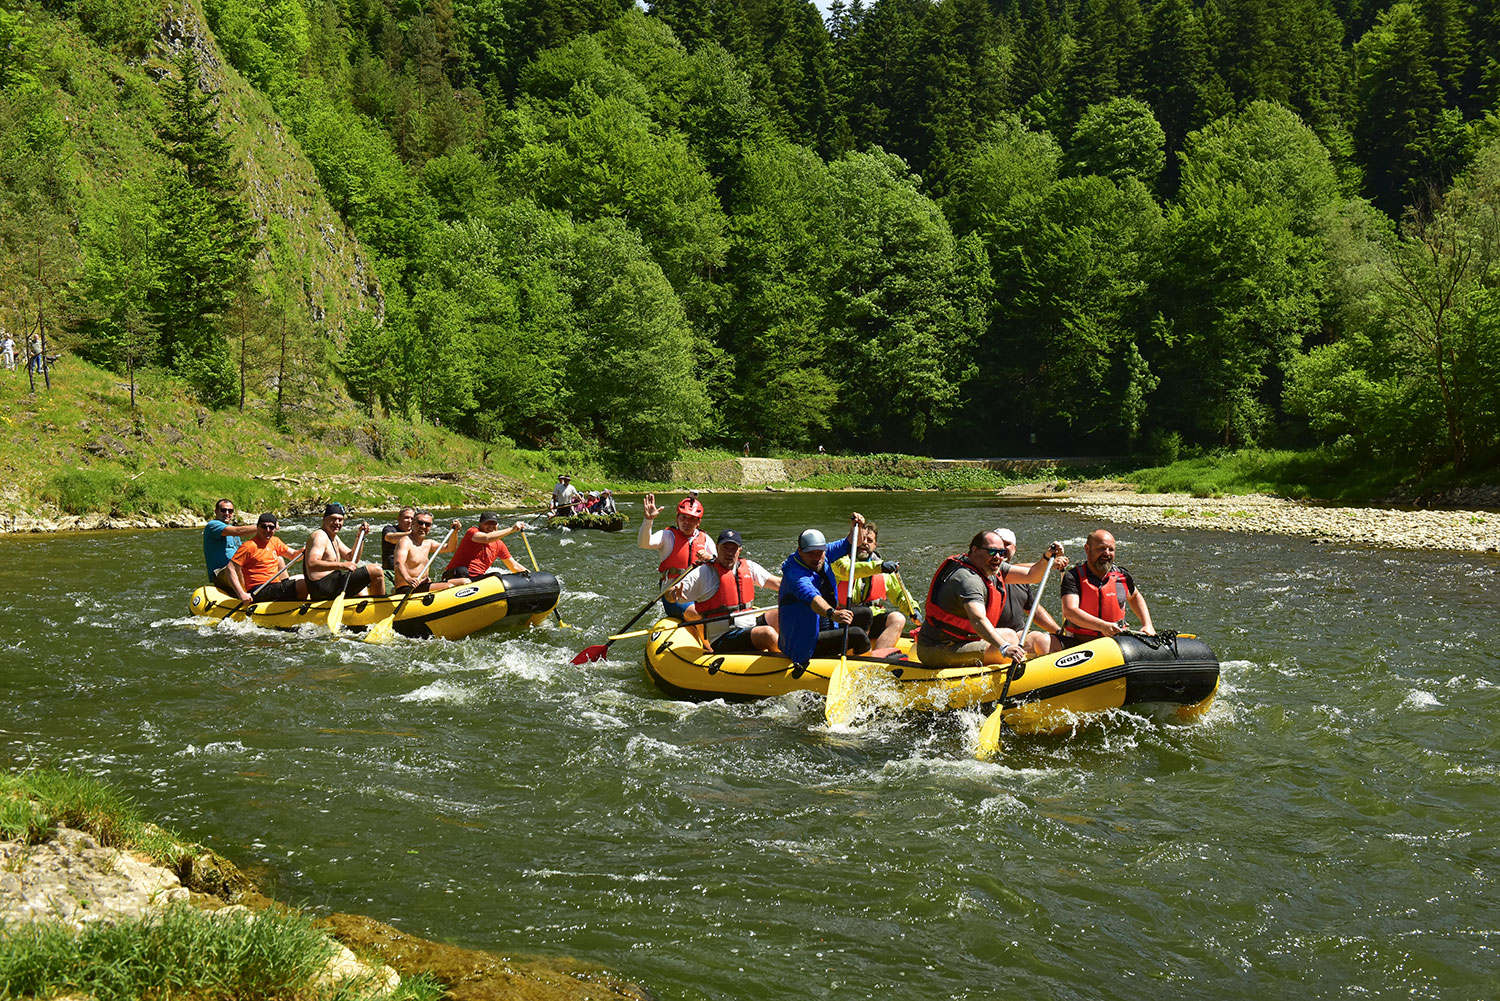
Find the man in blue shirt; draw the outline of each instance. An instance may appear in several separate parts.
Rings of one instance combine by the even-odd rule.
[[[234,572],[230,567],[230,561],[240,544],[240,539],[257,535],[256,525],[237,526],[233,524],[235,509],[233,502],[226,498],[221,498],[216,503],[214,516],[205,527],[203,537],[205,562],[210,583],[229,593],[235,593],[237,589],[227,580],[226,574]]]
[[[782,581],[778,594],[781,650],[795,663],[806,665],[814,656],[837,657],[844,648],[846,627],[849,654],[861,654],[871,649],[867,631],[873,614],[868,606],[853,609],[837,607],[837,587],[830,568],[832,562],[849,554],[850,542],[848,536],[829,545],[820,530],[809,529],[800,534],[797,550],[787,557],[781,568]],[[856,511],[851,516],[852,523],[864,526],[864,517]]]

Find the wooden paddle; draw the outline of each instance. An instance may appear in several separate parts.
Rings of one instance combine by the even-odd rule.
[[[1016,663],[1013,658],[1007,669],[1005,679],[996,708],[981,728],[976,756],[987,760],[1000,750],[1002,740],[1004,705],[1012,680],[1016,673]],[[1019,644],[1023,652],[1025,640],[1040,604],[1045,587],[1053,565],[1053,558],[1049,556],[1042,580],[1038,586],[1031,611],[1027,618],[1020,637]]]
[[[608,650],[617,637],[612,636],[606,643],[587,647],[578,653],[572,660],[572,664],[581,664],[587,662],[594,662],[606,658]],[[668,581],[666,586],[637,612],[630,620],[620,627],[617,633],[622,633],[637,621],[659,600],[678,583],[680,579]]]
[[[341,628],[348,581],[353,571],[342,571],[342,583],[336,595],[331,601],[327,615],[326,623],[331,633],[337,635]],[[360,551],[365,537],[366,530],[363,526],[357,536],[356,543],[351,556],[351,562],[357,563]]]
[[[533,572],[539,572],[539,567],[524,529],[520,532],[533,568]],[[557,623],[560,627],[571,628],[577,628],[568,625],[562,621],[555,604],[552,613]]]
[[[405,587],[406,593],[399,604],[393,607],[393,611],[373,624],[363,637],[365,642],[376,643],[387,643],[394,637],[394,621],[403,611],[422,579],[426,578],[432,563],[454,534],[454,529],[450,528],[441,545],[431,553],[417,576],[418,581]]]
[[[845,625],[839,662],[830,676],[825,704],[825,721],[831,727],[835,725],[847,725],[855,711],[855,680],[847,664],[847,654],[850,625]],[[846,593],[846,608],[852,608],[852,598],[854,587],[854,566],[857,556],[858,535],[862,526],[856,521],[851,528],[849,554],[849,587]]]
[[[254,602],[257,595],[268,585],[276,580],[290,569],[305,554],[305,549],[298,551],[288,563],[272,577],[255,588],[250,594],[249,598],[241,602],[226,615],[213,621],[215,627],[236,615]]]

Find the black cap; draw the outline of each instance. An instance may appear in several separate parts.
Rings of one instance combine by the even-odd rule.
[[[493,522],[498,523],[501,517],[496,513],[491,511],[485,511],[480,513],[477,519],[479,523]]]
[[[330,502],[325,507],[323,514],[324,518],[334,515],[347,515],[347,511],[344,505],[338,502]]]
[[[717,541],[718,545],[727,542],[732,542],[739,546],[743,547],[743,542],[739,532],[732,529],[725,529],[718,534]]]
[[[263,512],[257,520],[257,526],[268,524],[277,525],[279,520],[273,512]]]

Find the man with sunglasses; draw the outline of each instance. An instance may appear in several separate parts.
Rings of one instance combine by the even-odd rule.
[[[425,571],[436,554],[456,551],[459,543],[458,531],[463,523],[457,518],[450,523],[453,533],[444,546],[444,541],[428,538],[436,520],[430,511],[413,512],[409,532],[402,535],[396,544],[394,558],[394,584],[397,589],[411,589],[417,592],[438,591],[469,583],[469,578],[460,576],[446,581],[432,582]]]
[[[1061,627],[1044,606],[1039,604],[1035,586],[1028,583],[1011,583],[1009,579],[1018,575],[1011,574],[1007,576],[1005,606],[999,626],[1019,631],[1023,628],[1035,605],[1036,611],[1032,623],[1032,630],[1025,636],[1023,644],[1031,658],[1062,650]],[[1006,550],[1004,558],[1007,564],[1015,564],[1014,569],[1024,574],[1031,568],[1029,564],[1016,564],[1017,540],[1013,531],[1007,528],[998,528],[994,532],[1001,540]]]
[[[226,497],[216,501],[214,517],[206,524],[203,535],[204,552],[209,582],[227,592],[234,593],[234,585],[230,580],[229,564],[242,539],[257,535],[258,528],[252,525],[236,526],[233,522],[235,511],[234,503]]]
[[[1006,583],[1039,583],[1050,559],[1057,559],[1065,566],[1063,543],[1053,541],[1044,557],[1025,571],[1004,561],[1009,552],[998,533],[985,531],[974,535],[966,552],[947,557],[933,576],[924,612],[925,619],[917,639],[917,656],[924,665],[939,668],[999,663],[1008,660],[1019,662],[1026,660],[1016,629],[998,627],[1006,606]]]
[[[290,579],[278,579],[288,560],[295,558],[296,553],[276,536],[278,518],[274,513],[264,512],[257,519],[256,534],[241,544],[230,561],[230,581],[237,598],[242,602],[255,601],[284,601],[307,600],[306,580],[300,575]]]

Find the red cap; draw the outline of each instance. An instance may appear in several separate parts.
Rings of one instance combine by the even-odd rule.
[[[704,511],[703,505],[695,498],[690,497],[682,499],[677,508],[678,513],[700,518],[703,517]]]

